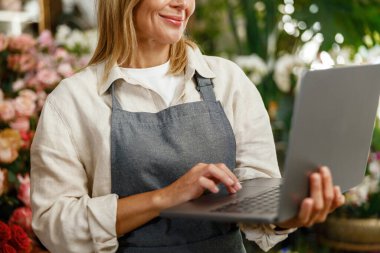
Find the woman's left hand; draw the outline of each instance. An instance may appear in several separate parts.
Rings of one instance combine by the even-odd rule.
[[[336,208],[344,204],[345,198],[342,194],[339,186],[333,186],[332,177],[330,170],[326,167],[321,167],[318,172],[312,173],[309,178],[310,180],[310,196],[304,199],[301,204],[300,209],[297,216],[287,221],[276,224],[278,227],[286,229],[288,228],[303,227],[310,227],[316,223],[320,223],[325,221],[329,213],[333,212]]]

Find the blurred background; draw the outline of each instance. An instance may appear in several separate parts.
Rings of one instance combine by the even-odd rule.
[[[196,42],[205,54],[222,56],[236,62],[246,73],[260,92],[271,119],[279,162],[281,169],[285,157],[291,121],[293,104],[297,95],[299,75],[306,69],[322,69],[342,65],[375,64],[380,62],[380,0],[197,0],[197,9],[188,27],[187,36]],[[41,109],[47,95],[60,81],[86,65],[96,45],[97,32],[94,0],[0,0],[0,219],[4,223],[20,225],[29,237],[35,252],[43,250],[30,229],[31,216],[29,194],[30,146]],[[362,184],[346,193],[347,204],[332,214],[325,223],[311,228],[301,228],[269,252],[380,252],[380,130],[377,118],[365,177]],[[252,243],[245,241],[248,252],[263,252]]]

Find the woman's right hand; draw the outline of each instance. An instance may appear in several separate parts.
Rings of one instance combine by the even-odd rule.
[[[242,188],[235,175],[223,164],[204,164],[200,163],[190,169],[187,173],[171,184],[161,189],[134,195],[118,199],[117,210],[116,231],[118,236],[128,233],[145,224],[151,220],[159,216],[160,212],[164,209],[180,204],[199,197],[207,190],[217,194],[219,190],[217,186],[220,183],[224,184],[230,193],[235,193]]]
[[[166,187],[160,190],[160,199],[163,206],[165,208],[171,207],[199,197],[207,190],[213,193],[217,193],[219,189],[217,185],[221,183],[225,185],[229,193],[233,194],[242,188],[237,178],[225,164],[209,164],[199,163],[191,169],[185,174],[173,183]]]

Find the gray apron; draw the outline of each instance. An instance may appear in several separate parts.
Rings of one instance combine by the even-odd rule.
[[[115,95],[115,85],[118,79],[111,85],[112,103],[111,130],[111,162],[112,192],[118,194],[120,198],[159,189],[167,186],[175,181],[198,163],[225,163],[229,169],[235,168],[236,148],[234,133],[221,105],[215,98],[212,81],[195,74],[196,86],[202,97],[203,101],[182,104],[170,107],[157,113],[137,112],[130,112],[123,110]],[[187,219],[179,218],[171,219],[158,217],[120,238],[118,252],[127,253],[160,253],[185,252],[208,253],[212,252],[225,253],[241,253],[245,252],[240,232],[235,223],[221,223],[204,220]]]

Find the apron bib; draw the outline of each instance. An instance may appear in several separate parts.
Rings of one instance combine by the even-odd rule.
[[[211,80],[203,78],[196,73],[195,78],[198,90],[202,97],[203,101],[182,104],[170,107],[157,113],[137,112],[130,112],[123,110],[115,95],[115,85],[118,79],[111,85],[112,101],[111,132],[111,166],[112,192],[118,194],[120,198],[163,188],[172,183],[198,163],[224,163],[230,169],[235,168],[236,152],[236,145],[233,131],[220,102],[216,101]],[[241,253],[245,252],[240,232],[235,223],[229,223],[213,222],[205,220],[158,217],[120,238],[118,252],[127,253],[153,253],[186,252],[207,253],[211,252],[226,253]]]

